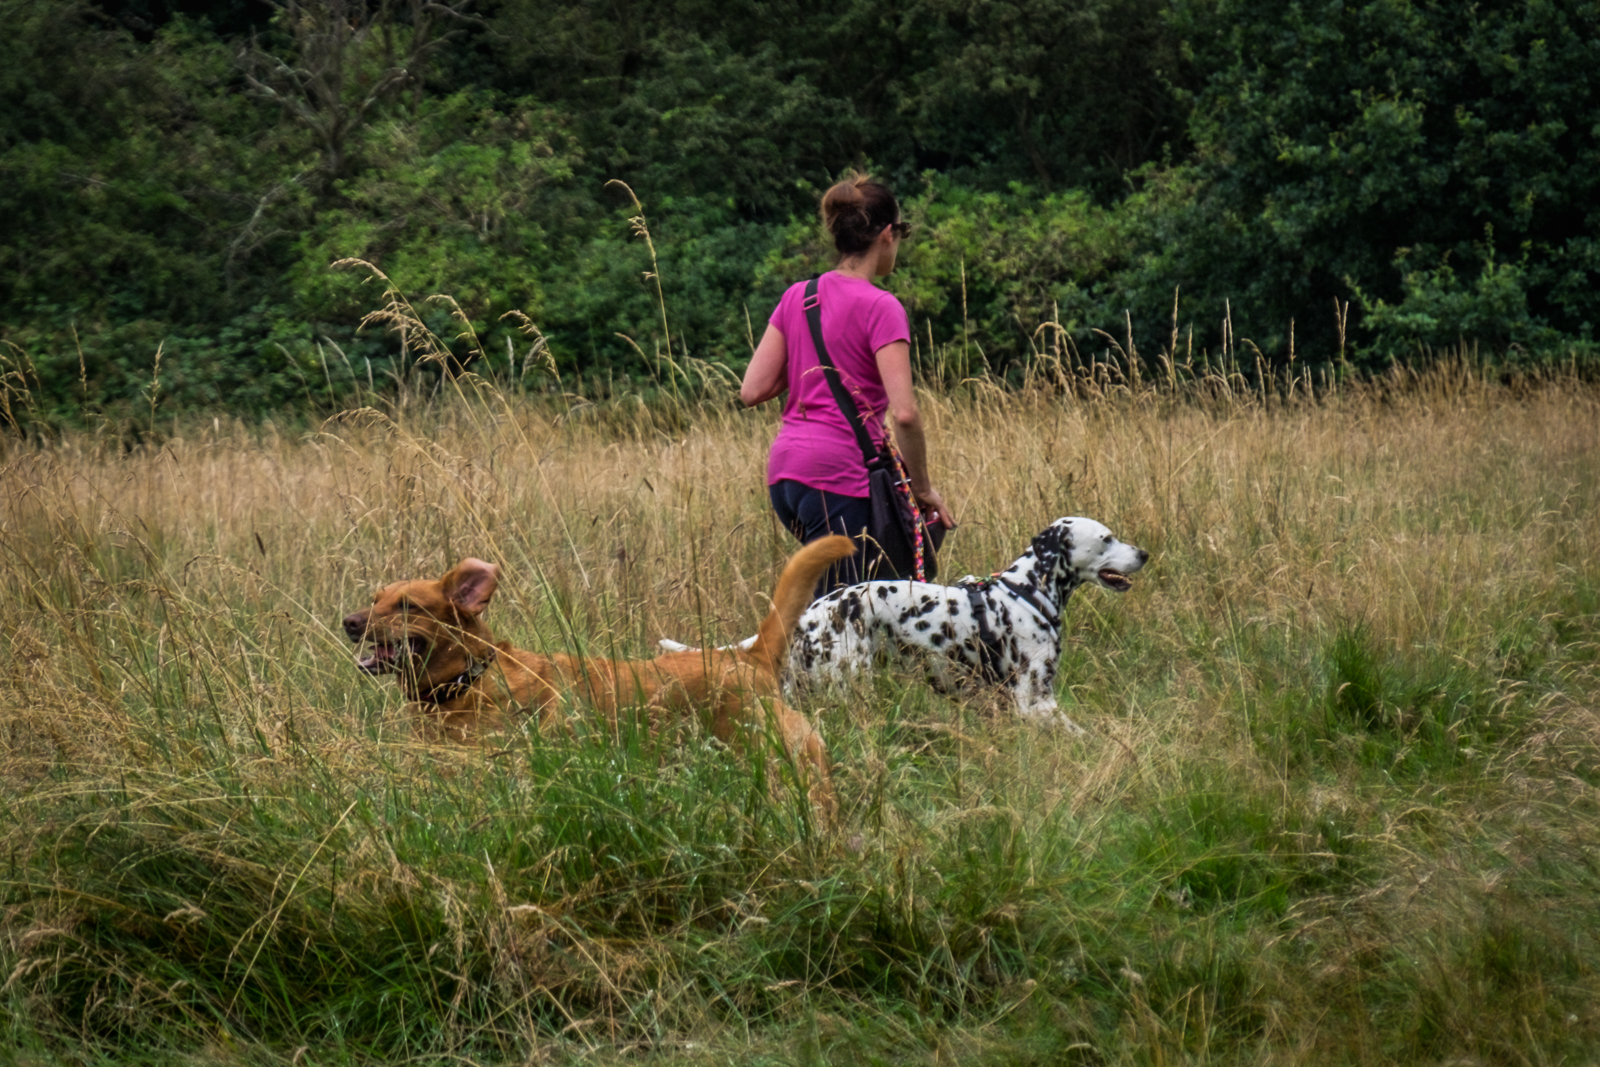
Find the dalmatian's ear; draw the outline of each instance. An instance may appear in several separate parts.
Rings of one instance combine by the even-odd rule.
[[[1052,525],[1034,537],[1031,547],[1043,573],[1048,574],[1055,571],[1059,563],[1072,548],[1070,524],[1059,522]]]

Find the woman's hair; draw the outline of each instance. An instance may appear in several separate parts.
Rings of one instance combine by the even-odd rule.
[[[899,220],[899,206],[893,194],[887,187],[865,175],[858,174],[834,184],[822,197],[821,211],[824,224],[833,237],[836,249],[842,256],[858,255],[867,251],[885,227]]]

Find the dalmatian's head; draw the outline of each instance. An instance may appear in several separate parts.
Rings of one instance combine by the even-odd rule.
[[[1118,593],[1126,592],[1132,585],[1129,576],[1141,569],[1150,556],[1147,551],[1121,541],[1104,525],[1092,519],[1080,517],[1065,517],[1057,520],[1033,539],[1032,551],[1047,581],[1052,579],[1059,592],[1058,604],[1079,585],[1094,584]]]

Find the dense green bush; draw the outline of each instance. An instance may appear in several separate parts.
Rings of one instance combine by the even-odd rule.
[[[1184,286],[1184,311],[1205,325],[1214,344],[1224,299],[1231,299],[1235,331],[1276,352],[1286,350],[1291,321],[1303,347],[1338,349],[1335,302],[1351,303],[1350,340],[1371,361],[1474,341],[1495,354],[1514,344],[1546,350],[1589,345],[1600,310],[1595,294],[1600,166],[1592,122],[1600,107],[1600,7],[1571,1],[1489,6],[1405,0],[1342,4],[1275,3],[1258,0],[1190,0],[1176,5],[1178,26],[1207,80],[1192,98],[1195,197],[1172,217],[1170,236],[1135,275]]]
[[[10,388],[37,417],[226,405],[253,410],[346,403],[355,390],[413,375],[412,352],[361,319],[385,301],[368,270],[331,271],[344,258],[367,261],[417,306],[434,293],[454,299],[421,311],[461,364],[531,365],[523,312],[543,336],[538,363],[567,386],[634,388],[693,358],[737,370],[782,287],[830,264],[814,218],[818,192],[848,165],[868,165],[894,182],[918,231],[889,285],[907,302],[919,343],[946,373],[1016,374],[1041,352],[1160,353],[1177,336],[1185,354],[1347,361],[1368,368],[1467,342],[1489,357],[1534,360],[1591,350],[1596,307],[1594,114],[1600,113],[1600,11],[1569,1],[1502,10],[1394,0],[1348,5],[1268,4],[1253,0],[916,0],[819,10],[757,0],[711,8],[683,1],[644,7],[506,0],[478,19],[439,4],[413,10],[341,0],[287,0],[253,23],[230,2],[185,18],[158,3],[0,0],[0,217],[0,333]]]

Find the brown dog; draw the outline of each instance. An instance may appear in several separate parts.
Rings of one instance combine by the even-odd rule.
[[[467,742],[504,725],[509,712],[536,711],[542,727],[568,724],[563,708],[569,696],[604,713],[607,725],[614,728],[619,707],[644,706],[655,724],[695,708],[707,710],[712,734],[724,742],[735,743],[741,731],[759,731],[770,721],[808,783],[812,800],[828,821],[835,809],[825,747],[812,723],[779,698],[779,675],[797,619],[808,605],[816,582],[829,565],[855,552],[855,541],[834,535],[805,545],[788,561],[780,577],[771,608],[751,646],[666,653],[651,660],[627,661],[529,652],[495,640],[481,618],[498,586],[498,567],[469,557],[437,580],[403,580],[380,589],[371,608],[347,616],[342,624],[351,641],[371,644],[371,653],[356,664],[369,675],[395,674],[414,714],[419,734],[429,739]]]

